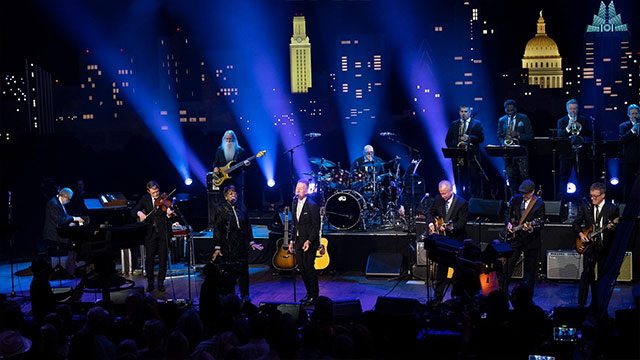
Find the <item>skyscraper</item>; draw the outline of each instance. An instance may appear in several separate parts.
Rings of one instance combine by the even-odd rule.
[[[627,105],[633,100],[632,96],[638,93],[632,90],[637,87],[637,68],[634,64],[634,54],[630,46],[631,37],[627,25],[622,23],[621,15],[616,13],[614,2],[612,0],[607,7],[602,1],[597,14],[593,16],[593,23],[587,26],[585,34],[582,91],[583,95],[582,104],[585,110],[591,113],[598,121],[599,129],[605,137],[616,130],[620,121],[625,118]],[[616,133],[609,137],[617,137]]]
[[[306,33],[306,25],[304,16],[294,16],[293,21],[293,34],[290,41],[290,62],[291,84],[291,93],[307,93],[312,86],[311,50],[311,45],[309,39]]]

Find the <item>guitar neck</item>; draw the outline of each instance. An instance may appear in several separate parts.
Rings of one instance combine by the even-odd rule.
[[[227,172],[231,172],[243,166],[244,166],[244,161],[251,161],[255,159],[256,157],[256,155],[254,155],[248,158],[235,164],[228,169]]]

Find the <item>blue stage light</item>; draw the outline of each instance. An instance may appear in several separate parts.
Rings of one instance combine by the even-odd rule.
[[[576,184],[575,184],[572,182],[568,182],[566,188],[566,193],[571,194],[575,193],[576,191]]]
[[[610,177],[609,183],[614,186],[618,185],[619,183],[619,179],[616,177],[612,177],[611,179]]]
[[[269,179],[267,183],[268,187],[272,188],[273,187],[275,186],[275,180],[273,179]]]
[[[189,178],[186,178],[184,182],[186,184],[184,185],[190,186],[193,182],[192,178],[188,177]]]

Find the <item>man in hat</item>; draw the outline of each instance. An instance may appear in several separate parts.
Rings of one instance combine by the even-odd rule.
[[[545,209],[543,201],[534,194],[535,190],[535,185],[533,181],[525,179],[519,187],[519,194],[513,196],[509,202],[506,220],[506,239],[512,246],[514,251],[506,264],[506,269],[503,273],[501,281],[501,286],[504,291],[508,292],[509,281],[520,258],[521,254],[524,254],[524,280],[527,284],[533,297],[534,284],[537,273],[538,255],[541,244],[541,229],[544,223]]]

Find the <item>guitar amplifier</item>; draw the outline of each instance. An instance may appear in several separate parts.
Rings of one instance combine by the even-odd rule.
[[[632,261],[632,251],[627,251],[622,262],[618,276],[616,280],[619,282],[629,282],[633,280]],[[597,281],[598,275],[597,264],[596,263],[595,273],[595,277]]]
[[[523,279],[524,275],[524,255],[522,252],[515,265],[514,270],[511,277],[513,279]]]
[[[578,254],[576,250],[547,250],[547,279],[560,280],[579,280],[583,269],[582,255]]]
[[[427,263],[427,254],[426,250],[424,246],[424,241],[420,241],[416,242],[416,265],[421,266],[425,266]]]

